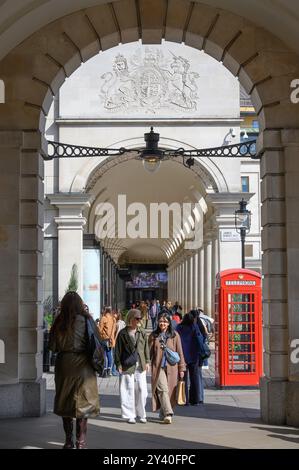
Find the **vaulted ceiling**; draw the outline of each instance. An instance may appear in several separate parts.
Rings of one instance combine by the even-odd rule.
[[[34,32],[58,18],[66,15],[78,10],[105,3],[109,3],[116,0],[0,0],[0,59],[6,55],[11,49],[28,37]],[[299,54],[299,0],[200,0],[202,1],[195,0],[201,3],[224,9],[244,17],[253,22],[257,25],[263,27],[284,41],[288,46]],[[139,0],[140,5],[144,1],[150,2],[151,0]],[[161,0],[169,3],[172,0]]]

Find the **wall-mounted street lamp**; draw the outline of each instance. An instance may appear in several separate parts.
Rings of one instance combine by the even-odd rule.
[[[235,227],[237,232],[240,233],[241,241],[241,252],[242,264],[242,268],[245,268],[245,242],[246,234],[250,231],[251,221],[251,212],[246,209],[247,203],[243,198],[239,203],[239,209],[235,211]]]
[[[173,149],[167,149],[159,148],[159,144],[160,134],[154,131],[152,126],[150,132],[144,134],[145,147],[141,148],[121,148],[117,149],[111,148],[89,147],[79,146],[56,142],[48,141],[48,154],[43,156],[45,160],[51,160],[55,158],[110,157],[123,155],[126,153],[133,153],[137,154],[137,159],[142,160],[144,168],[148,171],[152,173],[156,172],[160,167],[162,161],[181,156],[185,167],[191,169],[195,162],[195,157],[223,158],[232,158],[249,157],[253,159],[259,158],[256,154],[256,142],[252,141],[231,145],[211,148],[187,150],[183,148]]]

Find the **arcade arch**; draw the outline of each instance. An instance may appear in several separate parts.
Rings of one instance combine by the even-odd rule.
[[[261,157],[261,170],[263,197],[262,218],[263,231],[264,317],[264,377],[261,384],[261,403],[263,419],[269,423],[299,425],[299,365],[290,361],[290,343],[299,335],[298,306],[298,276],[299,250],[297,210],[299,197],[298,179],[299,119],[298,109],[290,100],[290,82],[299,76],[299,57],[279,39],[255,24],[227,11],[195,2],[175,0],[166,3],[155,0],[139,1],[121,0],[112,4],[106,3],[65,16],[44,27],[10,51],[0,62],[0,77],[5,81],[6,103],[0,106],[0,151],[1,185],[4,204],[1,208],[1,255],[2,263],[0,272],[2,292],[1,313],[7,361],[0,369],[0,396],[7,393],[7,387],[14,386],[22,398],[18,403],[8,407],[13,415],[38,415],[45,410],[44,385],[42,378],[42,276],[43,164],[41,156],[43,149],[42,130],[52,97],[64,81],[80,64],[99,52],[118,44],[142,38],[144,43],[159,43],[162,38],[187,44],[204,51],[221,62],[237,77],[250,95],[258,114],[262,132],[257,146]],[[0,407],[2,417],[6,410]]]

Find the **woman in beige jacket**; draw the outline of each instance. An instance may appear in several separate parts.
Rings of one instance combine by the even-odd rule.
[[[152,373],[151,377],[152,381],[152,403],[153,411],[160,410],[160,417],[165,424],[171,424],[172,421],[173,409],[176,403],[177,386],[179,378],[183,379],[186,368],[180,337],[177,332],[173,330],[170,315],[162,312],[158,319],[158,325],[155,331],[150,335],[149,339]],[[164,351],[164,345],[177,352],[180,357],[179,364],[171,365],[167,362]]]

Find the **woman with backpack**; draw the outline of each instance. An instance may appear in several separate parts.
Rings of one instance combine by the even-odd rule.
[[[65,440],[64,449],[74,449],[73,434],[73,418],[76,418],[76,449],[86,448],[87,419],[98,416],[100,410],[96,374],[91,364],[88,351],[87,330],[87,320],[94,322],[80,296],[75,292],[67,292],[61,302],[60,311],[55,320],[50,332],[50,349],[57,354],[55,365],[55,385],[56,391],[54,405],[54,413],[62,417],[65,434]],[[93,330],[97,330],[96,324]]]
[[[148,338],[145,330],[141,327],[142,323],[142,316],[140,310],[134,309],[130,309],[127,315],[127,326],[119,332],[116,342],[115,351],[115,363],[120,375],[120,394],[122,418],[126,419],[131,424],[135,424],[137,415],[142,423],[147,423],[145,407],[147,396],[147,388],[146,373],[149,369],[150,361],[148,342]]]
[[[176,403],[176,396],[177,392],[178,378],[183,379],[186,368],[180,337],[177,332],[173,329],[171,317],[168,313],[163,312],[159,315],[157,328],[151,334],[149,339],[152,373],[152,403],[153,411],[160,410],[160,418],[164,424],[172,424],[173,409]],[[175,364],[169,364],[165,349],[166,347],[178,354],[178,362]]]

